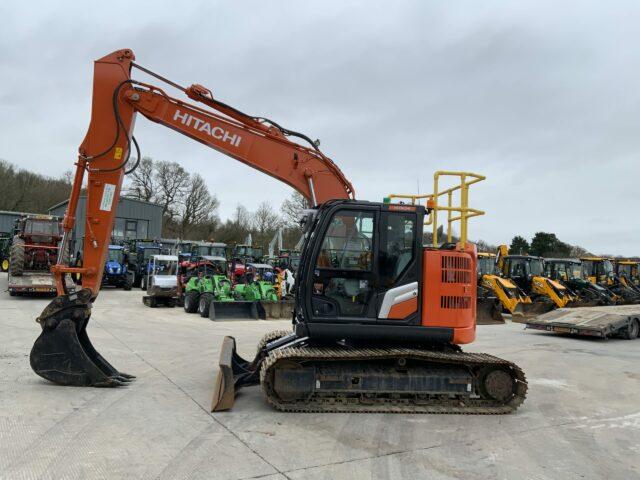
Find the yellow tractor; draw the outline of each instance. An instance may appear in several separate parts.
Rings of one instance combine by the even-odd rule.
[[[602,286],[609,289],[616,295],[621,298],[620,304],[636,304],[640,303],[640,291],[632,284],[631,279],[622,278],[616,274],[613,263],[610,259],[602,257],[583,257],[581,259],[584,273],[586,278],[591,282]]]
[[[531,304],[531,299],[510,280],[499,276],[496,266],[496,254],[483,252],[478,252],[477,271],[478,288],[477,301],[477,324],[499,324],[505,322],[502,313],[506,311],[515,317],[523,317],[523,304]]]
[[[576,300],[570,291],[561,283],[544,276],[544,258],[526,255],[509,255],[507,245],[500,245],[497,263],[498,269],[502,277],[509,279],[525,293],[530,298],[531,303],[522,303],[525,315],[537,315],[558,308],[566,307]]]

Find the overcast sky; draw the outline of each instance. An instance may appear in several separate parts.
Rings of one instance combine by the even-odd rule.
[[[435,169],[475,171],[488,178],[471,191],[472,206],[486,210],[487,216],[471,221],[471,235],[496,244],[509,241],[517,233],[529,238],[537,231],[555,232],[562,240],[596,251],[624,255],[640,255],[638,218],[640,174],[640,2],[447,1],[383,2],[312,1],[90,2],[31,2],[3,0],[0,7],[0,158],[54,177],[71,168],[89,122],[93,60],[119,48],[132,48],[139,63],[184,85],[204,83],[217,98],[251,114],[270,117],[283,126],[322,140],[323,151],[334,159],[354,185],[358,198],[377,201],[389,193],[430,191]],[[278,207],[292,190],[279,182],[140,116],[135,129],[144,154],[156,159],[177,161],[190,171],[199,171],[220,201],[220,216],[226,218],[239,202],[252,209],[265,198]]]

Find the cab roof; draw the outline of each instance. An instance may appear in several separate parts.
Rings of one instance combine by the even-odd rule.
[[[178,261],[178,257],[174,255],[154,255],[151,257],[155,260],[168,261]]]
[[[545,262],[550,263],[569,263],[580,264],[582,263],[580,259],[574,258],[545,258]]]
[[[204,256],[200,256],[200,258],[209,261],[214,261],[227,262],[227,260],[225,257],[217,256],[210,256],[206,255]]]
[[[543,257],[527,255],[508,255],[504,258],[518,259],[529,260],[527,261],[534,260],[544,260]]]

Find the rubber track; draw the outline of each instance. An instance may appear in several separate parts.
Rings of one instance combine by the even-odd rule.
[[[269,403],[279,410],[289,412],[381,413],[419,413],[442,414],[505,414],[514,412],[523,402],[526,396],[527,384],[524,372],[512,362],[487,354],[479,353],[445,352],[403,348],[345,349],[333,347],[289,347],[270,352],[263,362],[260,374],[260,382]],[[506,367],[516,382],[515,395],[505,403],[485,398],[447,399],[447,403],[411,403],[408,399],[404,400],[376,399],[376,404],[362,403],[357,399],[313,398],[308,402],[290,403],[280,402],[273,393],[270,371],[281,360],[306,361],[341,360],[374,360],[395,359],[401,357],[409,358],[454,366],[463,366],[480,367],[498,365]]]
[[[257,353],[259,354],[264,347],[269,343],[275,340],[283,337],[292,333],[292,330],[287,330],[281,329],[279,330],[275,330],[265,334],[259,342],[257,346]]]

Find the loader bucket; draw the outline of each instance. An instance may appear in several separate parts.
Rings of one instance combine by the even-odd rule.
[[[227,335],[223,340],[219,360],[219,369],[215,384],[212,402],[211,411],[222,411],[231,409],[234,405],[236,392],[243,386],[247,385],[251,385],[259,383],[259,368],[256,367],[257,361],[249,362],[245,360],[237,354],[235,339]]]
[[[91,313],[91,291],[86,288],[78,292],[57,297],[48,305],[37,320],[41,324],[42,332],[33,345],[30,355],[30,364],[35,373],[52,382],[63,385],[78,386],[111,387],[125,385],[135,377],[119,372],[96,351],[87,334],[86,329]]]
[[[526,318],[523,305],[522,303],[518,303],[514,309],[512,313],[512,322],[519,323],[525,323],[525,318]]]
[[[495,299],[488,298],[486,299],[478,299],[476,314],[476,323],[479,325],[489,325],[504,324],[505,321]]]
[[[222,302],[214,301],[210,303],[209,312],[209,318],[212,320],[250,320],[265,319],[264,312],[260,307],[259,302],[243,301],[226,301]]]
[[[555,305],[553,301],[544,297],[537,297],[532,303],[522,304],[523,308],[524,319],[529,319],[550,311],[554,309]]]
[[[261,305],[264,311],[265,317],[267,319],[291,319],[293,315],[294,302],[292,301],[283,300],[278,302],[261,302]]]

